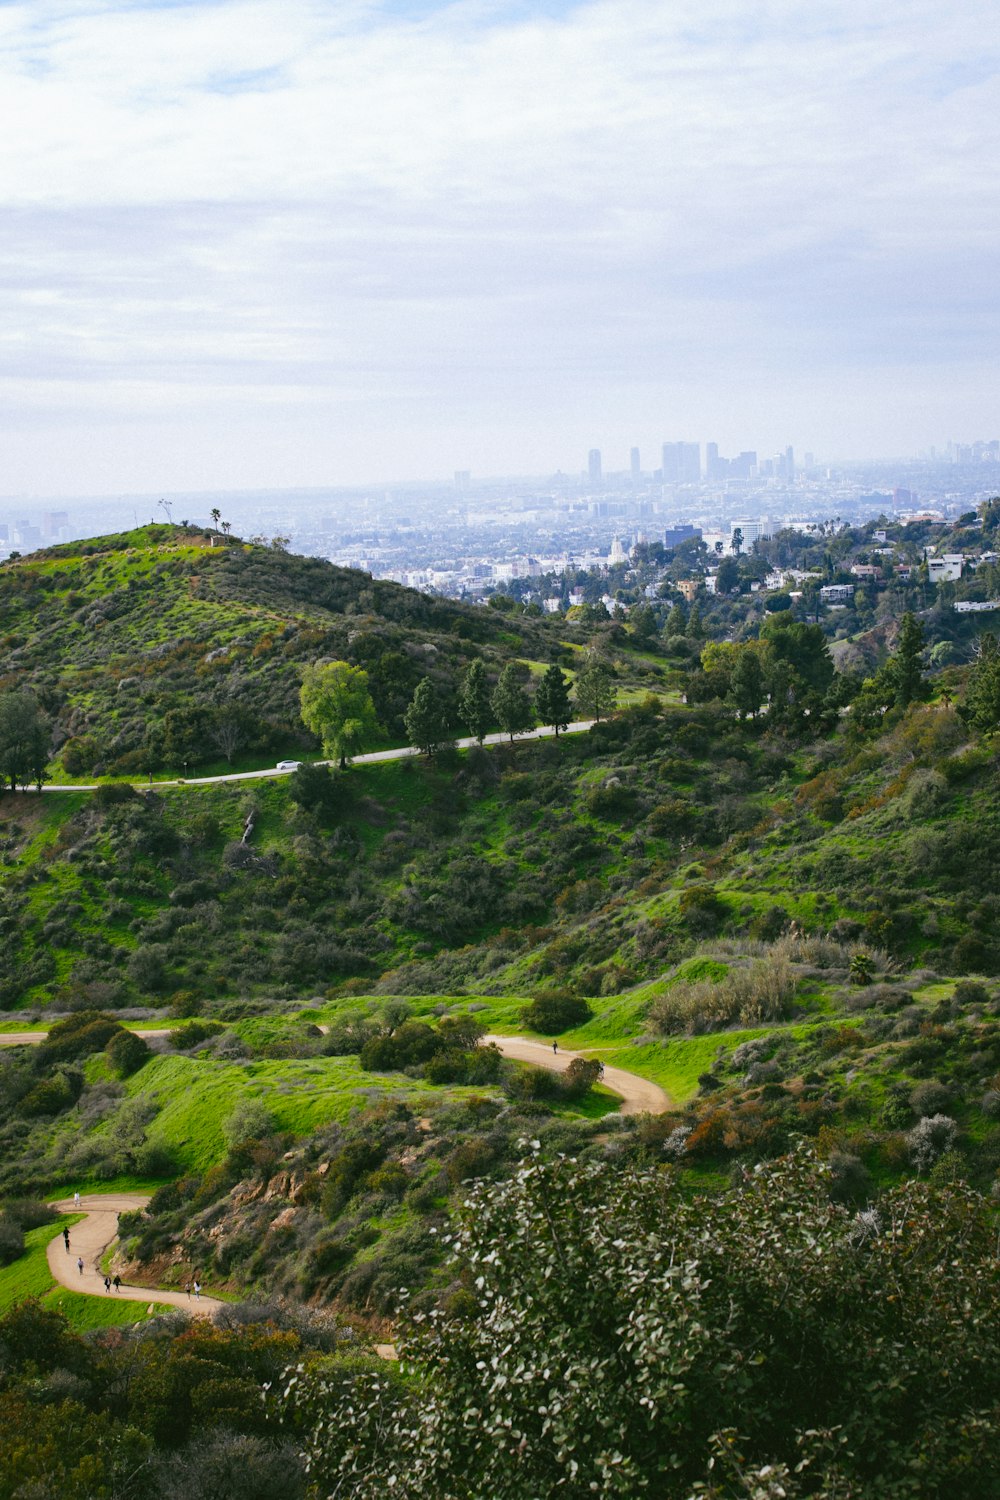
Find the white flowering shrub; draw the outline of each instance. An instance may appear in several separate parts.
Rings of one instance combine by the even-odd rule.
[[[941,1155],[952,1148],[958,1136],[958,1125],[954,1119],[946,1115],[940,1113],[930,1116],[924,1116],[905,1136],[913,1165],[920,1171],[927,1171]]]

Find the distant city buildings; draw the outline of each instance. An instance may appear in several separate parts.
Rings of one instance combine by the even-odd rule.
[[[602,477],[602,466],[601,451],[596,448],[589,450],[588,457],[588,477],[591,484],[600,484]]]

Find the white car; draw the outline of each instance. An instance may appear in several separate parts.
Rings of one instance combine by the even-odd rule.
[[[278,762],[275,769],[282,772],[295,771],[301,767],[302,762],[295,760],[283,760]]]

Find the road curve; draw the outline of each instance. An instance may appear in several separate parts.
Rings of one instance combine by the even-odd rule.
[[[669,1096],[657,1084],[619,1068],[606,1067],[601,1082],[624,1100],[620,1111],[624,1116],[642,1113],[660,1114],[668,1111],[672,1106]],[[575,1058],[587,1056],[582,1053],[559,1049],[554,1052],[552,1044],[541,1043],[518,1037],[508,1037],[489,1034],[483,1037],[484,1044],[494,1043],[505,1056],[513,1060],[528,1062],[560,1073],[565,1072]]]
[[[129,1193],[110,1193],[83,1196],[78,1208],[72,1198],[56,1201],[51,1206],[64,1213],[83,1210],[85,1218],[70,1227],[70,1242],[68,1251],[61,1230],[47,1246],[48,1265],[55,1280],[73,1292],[147,1303],[180,1307],[191,1316],[206,1318],[224,1305],[221,1301],[203,1295],[199,1298],[181,1291],[153,1289],[122,1284],[119,1291],[106,1292],[100,1258],[116,1237],[118,1214],[144,1208],[149,1201],[149,1195]],[[85,1261],[82,1274],[78,1267],[78,1257]]]
[[[294,773],[272,767],[256,771],[229,773],[212,777],[194,777],[169,781],[134,782],[135,786],[155,789],[174,786],[202,786],[283,777]],[[419,749],[412,747],[398,747],[392,749],[358,754],[351,758],[351,765],[373,764],[410,758],[422,754]],[[47,794],[97,791],[99,784],[44,784],[41,790]],[[551,726],[541,726],[514,736],[514,742],[552,737],[556,733]],[[580,733],[589,730],[596,721],[576,721],[563,728],[560,733]],[[493,745],[511,742],[507,733],[494,733],[485,736],[484,745]],[[460,749],[471,749],[480,743],[475,737],[464,737],[450,742]],[[318,761],[310,764],[336,767],[337,761]],[[21,792],[36,793],[38,789],[33,786],[20,788]]]

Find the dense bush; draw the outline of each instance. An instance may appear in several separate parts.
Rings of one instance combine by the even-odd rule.
[[[579,996],[564,992],[540,993],[532,1002],[521,1011],[521,1022],[528,1028],[547,1035],[555,1035],[582,1025],[591,1018],[593,1012],[587,1001]]]
[[[370,1500],[396,1488],[412,1500],[606,1495],[684,1500],[694,1494],[768,1497],[952,1497],[991,1494],[1000,1401],[1000,1291],[995,1273],[995,1231],[988,1203],[965,1187],[910,1183],[859,1214],[830,1200],[830,1175],[802,1156],[761,1169],[712,1202],[710,1235],[705,1232],[706,1203],[686,1196],[677,1179],[604,1162],[525,1166],[511,1183],[471,1189],[456,1242],[455,1269],[473,1290],[453,1316],[413,1330],[405,1340],[409,1383],[380,1372],[345,1385],[289,1371],[287,1393],[322,1490]]]

